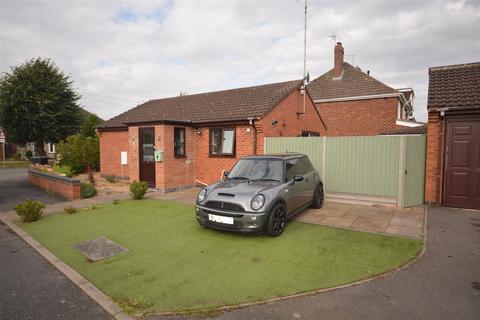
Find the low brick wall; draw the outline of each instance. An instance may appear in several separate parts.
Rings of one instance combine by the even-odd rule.
[[[61,176],[41,171],[37,169],[31,168],[28,171],[28,181],[32,184],[37,186],[47,191],[55,194],[60,195],[70,200],[79,199],[80,197],[80,186],[81,184],[79,180]]]

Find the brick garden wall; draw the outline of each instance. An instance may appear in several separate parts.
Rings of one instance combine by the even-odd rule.
[[[443,153],[443,123],[438,112],[429,112],[428,115],[427,138],[426,172],[425,183],[425,202],[428,204],[441,204],[442,169]]]
[[[78,180],[65,177],[58,176],[54,174],[47,173],[34,169],[29,169],[28,174],[28,181],[32,184],[37,186],[47,191],[55,194],[60,195],[70,200],[79,199],[80,197],[80,181]]]
[[[397,116],[398,99],[394,97],[390,98],[383,98],[348,101],[344,101],[315,104],[320,113],[327,127],[326,136],[355,136],[376,135],[384,131],[395,129]]]

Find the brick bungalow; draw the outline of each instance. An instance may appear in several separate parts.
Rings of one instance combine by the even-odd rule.
[[[197,183],[211,183],[220,179],[223,170],[229,170],[238,159],[246,155],[263,154],[264,146],[264,137],[279,136],[325,135],[325,127],[310,97],[306,95],[304,108],[303,81],[298,80],[251,87],[175,97],[148,101],[97,126],[98,134],[100,138],[100,152],[101,174],[106,175],[125,176],[132,180],[148,181],[149,185],[163,191],[171,191],[193,186]],[[128,156],[128,165],[121,166],[121,152],[126,152]]]
[[[428,125],[425,202],[429,204],[463,208],[480,209],[480,62],[474,63],[429,68],[428,108]]]
[[[372,77],[368,70],[366,73],[344,61],[344,49],[339,41],[334,49],[334,67],[308,84],[307,88],[327,128],[326,135],[331,136],[340,136],[377,135],[383,133],[389,133],[395,130],[399,133],[410,133],[408,128],[421,126],[425,124],[413,121],[413,104],[414,92],[410,87],[396,90]]]

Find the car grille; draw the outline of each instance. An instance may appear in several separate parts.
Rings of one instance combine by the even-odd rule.
[[[240,205],[234,203],[218,201],[208,201],[205,205],[205,207],[215,209],[220,209],[228,211],[242,212],[245,211],[243,207]]]

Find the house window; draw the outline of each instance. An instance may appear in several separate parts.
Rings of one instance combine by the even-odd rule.
[[[320,133],[319,132],[307,131],[302,131],[302,135],[300,136],[305,137],[311,137],[320,136]]]
[[[185,128],[175,127],[174,130],[174,156],[177,157],[184,157],[185,155]]]
[[[51,143],[48,143],[48,153],[55,153],[55,144]]]
[[[235,155],[235,128],[210,128],[210,156]]]

